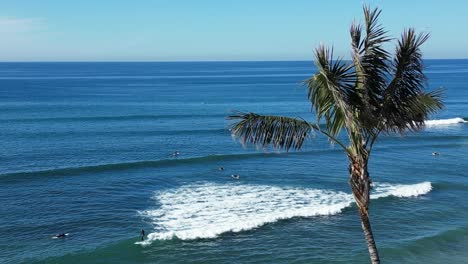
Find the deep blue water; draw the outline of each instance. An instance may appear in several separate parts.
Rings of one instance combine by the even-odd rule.
[[[226,116],[233,110],[251,111],[264,114],[279,114],[313,120],[305,89],[300,83],[314,73],[312,62],[183,62],[177,63],[0,63],[0,263],[354,263],[366,263],[368,256],[355,205],[350,198],[347,182],[347,160],[338,147],[330,146],[325,138],[317,135],[299,152],[285,153],[243,147],[230,137]],[[374,234],[384,263],[468,263],[468,162],[468,125],[462,122],[468,115],[468,60],[426,60],[429,89],[444,87],[446,108],[431,119],[435,121],[420,133],[406,136],[385,136],[378,142],[370,162],[370,172],[377,187],[370,211]],[[149,234],[143,245],[136,244],[141,227]],[[66,239],[50,239],[55,233],[70,233]],[[241,174],[240,180],[231,179],[230,174]],[[177,158],[170,155],[175,151],[181,151]],[[440,156],[432,156],[431,152],[441,152]]]

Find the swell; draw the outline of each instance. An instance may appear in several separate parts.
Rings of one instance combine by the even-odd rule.
[[[75,252],[66,253],[62,255],[54,255],[44,258],[32,258],[26,259],[27,263],[39,263],[43,264],[50,263],[104,263],[99,260],[105,260],[105,263],[135,263],[135,259],[140,259],[142,254],[141,250],[135,250],[134,241],[138,238],[132,238],[119,241],[115,243],[101,246],[91,249],[85,249]]]
[[[452,190],[450,191],[457,190],[468,190],[468,185],[464,184],[466,183],[457,182],[453,182],[441,181],[442,182],[433,183],[434,188],[438,189],[439,190]]]
[[[224,161],[243,160],[251,158],[283,158],[287,156],[298,156],[317,155],[329,153],[339,153],[343,150],[337,148],[319,149],[309,151],[270,153],[261,152],[253,153],[225,154],[217,154],[204,156],[185,158],[170,158],[158,160],[135,161],[127,162],[93,165],[77,167],[67,167],[44,170],[32,171],[23,171],[0,174],[0,180],[15,178],[26,177],[51,176],[56,176],[77,175],[87,173],[132,169],[145,168],[153,168],[183,165],[198,164],[204,164],[213,162]],[[448,143],[446,144],[435,144],[419,145],[417,149],[431,149],[435,147],[454,148],[465,146],[464,144]],[[414,149],[414,144],[402,145],[378,147],[375,148],[376,151],[381,151],[389,149]]]
[[[48,137],[60,138],[67,137],[72,137],[74,140],[78,137],[97,137],[101,136],[112,137],[125,137],[148,136],[160,136],[183,135],[229,135],[229,131],[226,129],[198,129],[194,130],[163,130],[145,131],[141,130],[107,131],[76,131],[72,132],[68,131],[60,132],[13,132],[3,133],[4,136],[14,136],[15,138],[28,139],[33,139],[37,138],[42,139]]]
[[[420,142],[424,143],[431,142],[431,144],[427,144],[422,146],[436,146],[439,144],[451,144],[445,141],[451,141],[451,142],[460,140],[464,140],[468,139],[468,135],[464,135],[440,134],[418,133],[415,134],[411,134],[407,136],[391,135],[387,135],[382,137],[378,139],[378,142],[387,142],[385,143],[394,142],[395,144],[394,148],[398,148],[402,142],[407,143],[420,143]]]
[[[442,251],[451,252],[460,256],[460,249],[466,247],[466,238],[468,234],[468,227],[464,226],[454,228],[450,228],[437,232],[431,233],[409,240],[398,245],[398,246],[383,249],[396,259],[405,259],[416,258],[418,262],[420,261],[424,262],[420,257],[426,255],[430,252],[437,252],[441,253]]]
[[[280,73],[275,74],[229,74],[207,75],[97,75],[67,76],[6,76],[0,77],[0,80],[113,80],[128,79],[133,80],[137,80],[142,79],[142,80],[165,79],[232,79],[254,78],[267,77],[308,77],[308,74],[292,73],[286,74]]]
[[[20,123],[25,122],[69,122],[92,121],[115,121],[138,120],[157,120],[187,118],[212,118],[217,117],[224,118],[230,113],[220,113],[218,114],[172,114],[150,115],[132,115],[110,116],[92,116],[60,117],[48,117],[26,118],[4,118],[0,119],[0,122],[16,122]],[[449,125],[451,124],[466,123],[468,122],[468,117],[457,117],[453,118],[444,119],[426,120],[426,126]],[[283,113],[289,116],[293,116],[297,113]],[[324,126],[324,123],[319,125]]]
[[[120,121],[143,120],[157,120],[187,118],[203,118],[218,117],[222,118],[226,116],[226,114],[167,114],[163,115],[134,115],[112,116],[93,116],[65,117],[49,117],[27,118],[6,118],[0,120],[2,122],[16,122],[20,123],[25,122],[67,122],[100,121]]]
[[[101,136],[120,137],[150,136],[185,135],[224,135],[229,136],[230,134],[229,129],[220,128],[216,129],[204,129],[182,130],[129,130],[117,131],[113,130],[105,131],[62,131],[58,132],[38,131],[40,132],[32,131],[24,131],[20,132],[14,131],[3,132],[1,135],[24,139],[33,139],[37,138],[42,139],[46,137],[52,137],[56,138],[67,137],[97,137]],[[402,141],[409,143],[417,141],[427,142],[428,140],[441,142],[442,141],[451,141],[464,140],[468,139],[468,135],[441,135],[419,134],[415,134],[404,137],[391,135],[379,138],[379,142],[393,142],[397,141],[399,145]],[[308,141],[314,141],[313,139]]]
[[[108,115],[96,116],[72,116],[50,117],[31,117],[23,118],[25,117],[11,118],[1,118],[0,122],[16,123],[57,122],[81,122],[104,121],[121,121],[144,120],[172,120],[179,119],[202,118],[219,118],[224,120],[231,112],[225,113],[210,113],[202,114],[204,113],[194,114],[152,114],[130,115],[116,115],[112,116]],[[294,112],[288,112],[286,113],[281,113],[284,115],[296,117],[298,113]],[[266,115],[270,115],[274,113],[264,113]]]
[[[70,167],[37,171],[30,171],[0,174],[0,179],[5,178],[27,176],[40,176],[63,175],[72,175],[93,172],[99,172],[115,170],[119,170],[139,168],[158,167],[193,164],[200,164],[221,161],[239,160],[254,157],[280,157],[286,155],[285,153],[244,153],[246,154],[210,155],[206,156],[181,159],[177,158],[157,160],[141,161],[116,163],[95,165],[78,167]],[[291,153],[288,155],[297,155],[304,154],[307,152],[299,152],[295,153]]]
[[[459,227],[459,228],[447,230],[436,234],[423,237],[419,239],[415,240],[412,241],[409,246],[424,247],[430,244],[445,243],[458,240],[459,239],[468,235],[468,228],[466,227]]]

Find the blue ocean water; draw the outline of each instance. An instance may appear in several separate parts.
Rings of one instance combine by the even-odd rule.
[[[315,70],[312,62],[179,62],[175,63],[0,63],[0,263],[366,263],[368,256],[356,209],[348,187],[347,160],[339,148],[332,146],[320,135],[313,136],[302,151],[285,153],[267,149],[244,148],[229,135],[227,117],[232,110],[251,111],[264,114],[279,114],[313,120],[302,81],[311,76]],[[370,162],[370,173],[376,185],[371,208],[371,217],[375,237],[384,263],[468,263],[468,181],[467,177],[468,127],[464,118],[468,116],[468,60],[428,60],[426,70],[429,88],[444,87],[446,108],[431,119],[422,132],[404,137],[387,135],[378,142]],[[142,244],[135,243],[142,228],[149,234]],[[50,239],[56,233],[70,233],[66,239]],[[241,179],[231,179],[230,174],[239,174]],[[441,156],[432,156],[431,152],[440,152]]]

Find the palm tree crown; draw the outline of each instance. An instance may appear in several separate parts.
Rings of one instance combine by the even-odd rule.
[[[261,115],[253,113],[236,112],[227,118],[235,120],[230,129],[232,134],[243,142],[265,147],[271,145],[279,149],[300,149],[308,136],[314,131],[324,134],[331,141],[343,148],[349,158],[350,184],[359,212],[372,263],[380,263],[369,220],[369,211],[371,182],[367,168],[368,160],[374,144],[381,133],[392,133],[403,134],[407,131],[416,131],[421,129],[430,115],[443,107],[441,90],[425,91],[426,81],[420,48],[429,37],[426,33],[416,34],[413,28],[405,30],[397,44],[394,56],[384,49],[385,45],[392,41],[378,21],[381,10],[364,7],[365,26],[353,23],[350,28],[352,60],[346,61],[340,58],[334,59],[333,50],[322,45],[315,50],[315,64],[318,71],[304,83],[308,86],[308,96],[317,121],[312,123],[300,118]],[[342,142],[337,137],[342,130],[346,131],[348,142]],[[323,120],[324,125],[318,125]]]
[[[315,64],[318,70],[311,78],[305,81],[308,88],[308,97],[313,107],[317,121],[313,124],[302,119],[274,116],[264,116],[252,113],[237,112],[227,118],[237,120],[231,127],[231,132],[243,142],[264,146],[270,145],[287,150],[292,149],[300,149],[307,136],[314,130],[323,133],[334,142],[344,146],[336,137],[344,129],[347,133],[349,140],[349,146],[345,148],[348,154],[357,154],[364,149],[370,151],[379,134],[395,132],[401,134],[407,131],[416,131],[422,128],[427,117],[443,107],[441,100],[442,90],[435,90],[429,93],[425,89],[426,81],[420,48],[430,35],[426,33],[416,34],[413,28],[405,30],[397,44],[394,58],[384,49],[383,45],[392,40],[378,22],[381,10],[364,7],[365,24],[363,33],[363,26],[353,23],[350,29],[352,52],[352,60],[333,59],[333,49],[321,45],[315,51]],[[325,130],[318,126],[319,120],[324,120]]]

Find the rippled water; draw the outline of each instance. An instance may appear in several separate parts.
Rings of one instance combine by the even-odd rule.
[[[300,83],[315,71],[310,62],[212,62],[208,63],[0,63],[0,202],[0,262],[5,263],[294,263],[366,263],[368,256],[357,213],[347,183],[347,161],[340,149],[329,145],[324,137],[317,135],[300,152],[284,153],[268,150],[244,149],[230,137],[225,118],[232,110],[251,111],[312,119],[305,89]],[[446,109],[426,122],[427,128],[419,134],[410,134],[406,137],[385,136],[378,142],[370,162],[370,172],[375,184],[371,210],[371,218],[377,243],[384,263],[463,263],[468,261],[464,248],[468,248],[468,183],[467,179],[468,111],[468,60],[439,60],[426,62],[430,88],[444,87],[446,91]],[[141,227],[149,234],[143,243],[138,238]],[[70,233],[66,239],[50,239],[54,234]],[[232,179],[231,174],[240,174],[240,179]]]

